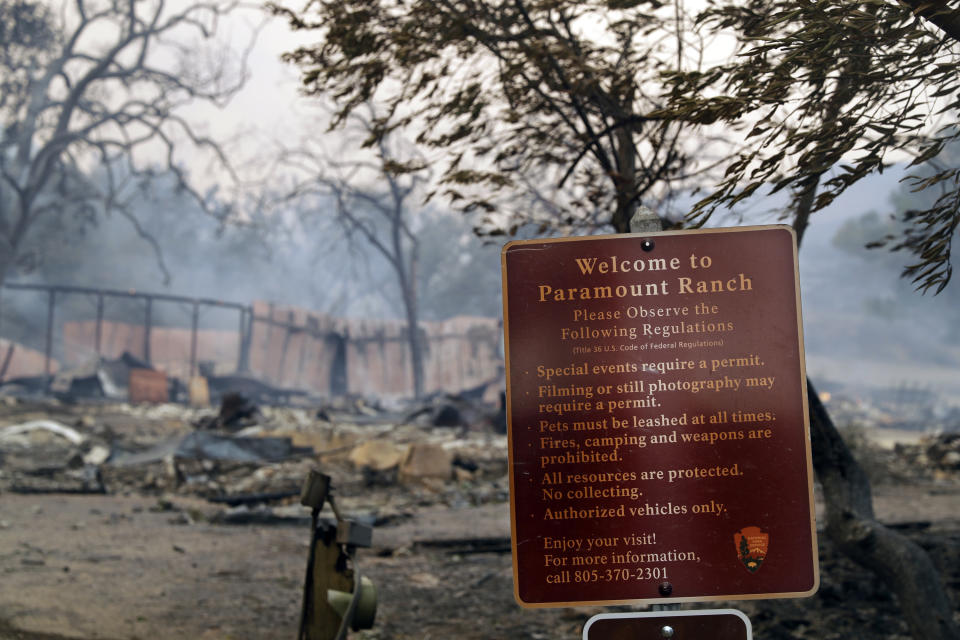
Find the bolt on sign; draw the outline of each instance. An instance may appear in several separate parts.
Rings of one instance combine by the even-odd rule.
[[[795,236],[789,226],[770,226],[522,241],[507,243],[502,254],[507,371],[512,533],[516,599],[526,607],[811,596],[819,582]]]
[[[635,640],[639,639],[664,640],[752,640],[752,626],[746,615],[739,611],[731,609],[613,614],[602,614],[594,616],[588,620],[584,627],[582,640]]]

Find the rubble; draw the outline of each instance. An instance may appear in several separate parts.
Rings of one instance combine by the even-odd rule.
[[[841,429],[842,436],[856,458],[874,484],[924,482],[960,484],[960,433],[925,434],[914,432],[901,432],[899,438],[894,431],[875,427],[854,426]]]
[[[498,410],[493,410],[482,402],[482,398],[491,383],[486,383],[477,387],[454,394],[442,392],[429,395],[403,417],[403,421],[426,427],[459,427],[465,430],[472,429],[485,430],[492,429],[502,433],[506,433],[505,414],[505,394],[501,394],[501,401]]]
[[[196,408],[203,408],[237,394],[263,404],[284,405],[315,403],[320,400],[304,389],[286,388],[272,385],[253,376],[241,374],[188,377],[182,380],[154,367],[151,363],[124,351],[120,357],[113,359],[100,357],[69,368],[60,368],[52,375],[12,376],[0,380],[0,394],[13,397],[52,396],[66,402],[89,401],[102,401],[129,402],[133,404],[151,403],[180,402]]]
[[[169,401],[171,397],[170,382],[164,372],[140,368],[130,370],[128,382],[128,398],[130,402],[135,404],[144,403],[161,403]]]
[[[237,374],[217,376],[213,375],[206,377],[210,401],[215,402],[225,398],[229,394],[238,394],[261,404],[287,405],[297,401],[305,401],[309,399],[310,393],[305,390],[280,387],[269,384],[253,376]]]
[[[349,455],[350,460],[358,469],[369,469],[373,471],[385,471],[397,468],[407,455],[407,447],[385,440],[376,439],[364,442],[352,449]]]
[[[470,537],[463,538],[418,539],[413,542],[414,548],[441,549],[446,553],[462,555],[484,553],[510,553],[512,549],[510,537]]]
[[[258,406],[242,393],[230,391],[223,395],[219,412],[215,417],[206,416],[195,423],[196,427],[202,429],[225,429],[236,431],[257,424],[262,417]]]
[[[280,525],[306,527],[310,524],[311,518],[308,512],[298,505],[294,505],[284,508],[273,508],[262,505],[252,507],[248,505],[241,505],[216,514],[211,519],[211,523],[229,525]]]
[[[46,431],[61,436],[75,445],[79,445],[84,441],[84,437],[74,429],[50,420],[33,420],[25,423],[7,426],[0,429],[0,442],[16,442],[27,446],[30,442],[26,434],[38,430]]]
[[[294,446],[289,438],[277,437],[245,437],[221,435],[208,432],[195,431],[181,437],[177,437],[159,444],[150,450],[138,453],[122,453],[113,457],[110,464],[120,467],[146,464],[171,459],[183,459],[259,463],[272,462],[312,454],[312,449]]]
[[[71,564],[71,577],[114,570],[113,577],[134,573],[128,567],[159,567],[180,582],[189,571],[210,580],[203,589],[214,594],[232,587],[234,601],[280,590],[286,599],[296,603],[310,511],[296,501],[304,478],[316,465],[335,478],[337,505],[349,518],[375,526],[373,551],[362,557],[364,570],[384,585],[384,599],[392,614],[385,617],[382,637],[401,637],[422,622],[425,605],[445,620],[460,614],[464,597],[477,599],[489,620],[501,620],[513,610],[508,507],[507,437],[490,426],[437,426],[424,419],[404,421],[409,409],[354,399],[307,407],[261,405],[234,424],[198,429],[195,425],[217,422],[224,407],[192,407],[172,404],[146,405],[112,402],[87,405],[17,400],[0,403],[0,490],[21,505],[16,513],[5,504],[0,534],[9,536],[41,518],[30,513],[32,496],[12,496],[12,492],[107,493],[111,502],[96,496],[46,502],[47,519],[55,517],[53,503],[72,505],[58,534],[71,542],[62,551],[18,549],[19,555],[8,555],[9,576],[50,571]],[[889,601],[870,576],[840,562],[828,549],[821,555],[825,584],[809,612],[796,612],[784,603],[774,619],[757,611],[758,622],[786,639],[795,623],[804,629],[825,614],[837,625],[849,617],[848,601],[880,603],[870,612],[890,625]],[[903,502],[920,505],[940,501],[960,478],[960,434],[925,434],[913,430],[911,442],[876,450],[875,458],[907,480],[929,481]],[[939,566],[956,567],[956,537],[938,543],[946,518],[932,518],[930,509],[903,514],[892,526],[935,547]],[[589,611],[572,610],[546,631],[542,618],[513,628],[524,637],[573,637]],[[118,531],[130,531],[123,562],[109,546],[80,555],[75,550],[100,535],[113,546]],[[224,557],[228,549],[248,549],[255,545],[268,551],[257,555],[259,565]],[[147,553],[135,545],[162,525],[165,557],[151,544]],[[881,421],[859,428],[869,444]],[[508,637],[509,630],[497,628],[484,637]],[[886,486],[886,493],[901,496],[901,484]],[[22,426],[48,420],[55,428]],[[84,571],[84,562],[96,564],[95,571]],[[187,601],[192,616],[202,609]],[[863,411],[879,411],[864,402]]]
[[[103,493],[104,489],[98,466],[87,462],[87,458],[98,459],[103,456],[102,447],[93,452],[89,440],[75,429],[49,419],[37,419],[0,428],[0,481],[6,476],[12,476],[8,489],[18,493]]]
[[[353,448],[349,454],[350,461],[363,475],[363,481],[365,486],[383,485],[388,486],[393,484],[397,481],[399,467],[407,455],[408,447],[385,440],[369,440]]]
[[[70,400],[81,398],[104,398],[114,400],[125,400],[129,397],[131,373],[135,371],[155,371],[150,364],[125,351],[119,358],[113,359],[101,358],[78,367],[59,371],[52,379],[48,389],[58,397]]]
[[[820,386],[820,397],[837,425],[855,424],[870,428],[882,428],[921,432],[951,432],[960,431],[960,407],[956,403],[956,399],[949,400],[929,390],[912,388],[905,386],[885,388],[865,388],[849,387],[826,383]]]
[[[454,456],[441,445],[434,443],[415,443],[410,446],[399,468],[399,479],[406,482],[432,479],[444,481],[451,478],[453,471],[453,464]]]
[[[210,392],[207,378],[203,376],[195,376],[190,378],[188,385],[188,405],[195,408],[207,408],[210,404]]]
[[[211,502],[226,504],[227,506],[234,507],[245,505],[253,505],[282,500],[299,496],[299,491],[295,490],[287,490],[285,491],[277,491],[264,493],[241,494],[222,496],[215,496],[207,499]]]
[[[100,445],[94,445],[83,457],[83,462],[88,465],[98,466],[106,462],[111,457],[111,450],[107,447]]]
[[[296,501],[304,476],[317,464],[336,478],[337,502],[346,514],[379,527],[376,552],[363,557],[364,570],[383,577],[393,615],[376,637],[405,637],[433,618],[477,617],[462,606],[468,597],[492,624],[487,637],[573,637],[577,633],[533,619],[507,629],[495,625],[513,613],[508,508],[507,443],[503,392],[483,404],[473,392],[439,393],[414,402],[356,395],[327,399],[267,384],[246,376],[217,376],[212,368],[201,377],[167,380],[167,397],[190,404],[135,404],[130,382],[133,371],[150,371],[150,364],[125,356],[47,377],[3,384],[4,393],[43,392],[51,383],[61,400],[30,404],[6,396],[0,404],[0,492],[106,493],[141,501],[143,513],[97,503],[103,514],[77,505],[101,498],[53,500],[44,505],[49,515],[55,503],[76,505],[61,538],[70,541],[59,555],[54,546],[9,555],[8,575],[73,567],[70,578],[88,573],[107,585],[106,573],[84,570],[79,552],[107,525],[111,534],[131,521],[177,525],[181,540],[160,536],[179,558],[160,557],[181,586],[188,576],[216,576],[220,581],[204,591],[217,594],[235,582],[244,588],[232,601],[251,604],[240,609],[266,611],[262,595],[297,587],[304,545],[284,526],[308,527],[311,513]],[[931,394],[894,389],[875,394],[835,394],[826,404],[838,422],[859,423],[867,447],[879,428],[908,430],[917,438],[867,453],[898,479],[930,481],[929,498],[960,478],[960,412],[942,407]],[[829,603],[833,622],[855,636],[860,619],[848,624],[850,607],[877,593],[876,627],[890,627],[888,595],[884,601],[872,578],[838,565],[828,550],[823,556],[826,576],[813,613],[796,613],[787,602],[774,620],[758,615],[758,623],[778,637],[816,634],[812,625]],[[234,555],[224,559],[227,540],[239,540],[247,528],[270,526],[270,531],[254,530],[258,538],[243,538],[244,550],[257,547],[259,560],[277,570],[273,574]],[[930,543],[939,521],[925,513],[893,525]],[[160,602],[166,615],[175,590],[193,597],[200,589],[173,588],[162,598],[157,590],[137,594],[138,600]],[[7,504],[0,531],[40,522],[34,515],[13,517]],[[157,545],[130,546],[139,574]],[[244,629],[212,629],[210,633],[180,634],[184,637],[244,636]],[[955,543],[936,547],[952,550],[940,566],[956,567]],[[591,609],[579,608],[562,615],[579,624]],[[214,606],[187,601],[187,606],[206,615]],[[150,635],[130,622],[124,634]],[[200,534],[219,539],[208,547],[198,544]],[[434,513],[437,524],[431,530],[423,513]],[[208,524],[236,528],[211,533]],[[279,385],[294,378],[278,375],[273,381]],[[422,600],[410,599],[411,584]],[[417,637],[439,634],[435,627]],[[957,585],[955,570],[947,578]]]
[[[0,383],[0,394],[9,397],[28,397],[41,396],[45,395],[52,381],[53,376],[43,375],[31,375],[6,378]]]
[[[949,433],[929,436],[922,439],[916,444],[897,444],[893,451],[896,457],[901,464],[920,471],[926,476],[934,480],[943,481],[960,482],[960,433]]]
[[[248,395],[226,393],[218,410],[169,403],[136,405],[125,402],[82,404],[12,399],[0,408],[0,491],[80,493],[198,497],[207,500],[213,510],[226,515],[212,522],[273,521],[267,510],[289,506],[310,467],[319,464],[336,475],[345,508],[371,514],[371,522],[390,523],[409,517],[412,508],[426,504],[443,504],[454,507],[507,501],[506,437],[484,428],[441,427],[405,422],[399,405],[386,406],[362,397],[326,403],[322,409],[328,421],[318,417],[318,408],[257,406]]]

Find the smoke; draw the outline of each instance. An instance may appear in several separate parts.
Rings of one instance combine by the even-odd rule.
[[[938,296],[920,294],[900,273],[909,256],[884,249],[867,249],[864,245],[878,237],[870,237],[871,222],[885,221],[894,212],[892,196],[898,189],[902,172],[895,169],[864,179],[825,210],[814,215],[800,251],[801,290],[808,372],[816,379],[854,388],[918,386],[941,394],[950,403],[960,400],[960,378],[955,374],[960,360],[960,350],[956,346],[956,329],[960,308],[956,305],[960,284],[954,281]]]
[[[12,274],[8,282],[74,286],[167,294],[221,300],[245,305],[259,300],[351,317],[403,318],[395,274],[386,260],[358,239],[348,240],[328,216],[316,216],[320,222],[308,226],[283,224],[280,220],[249,220],[240,225],[225,225],[201,211],[192,199],[170,187],[142,200],[134,213],[142,233],[121,215],[103,215],[93,220],[63,220],[37,227],[31,237],[33,261]],[[447,212],[427,211],[418,216],[417,227],[421,240],[420,283],[421,318],[438,321],[459,314],[499,316],[499,245],[486,245],[472,234],[468,219]],[[36,349],[44,349],[47,309],[47,293],[6,289],[0,305],[1,335]],[[68,321],[94,320],[97,312],[95,295],[58,294],[54,328]],[[153,326],[190,327],[193,305],[155,300],[151,310]],[[107,297],[103,317],[109,321],[143,323],[146,311],[144,300]],[[236,310],[201,307],[200,327],[235,330],[239,324]]]

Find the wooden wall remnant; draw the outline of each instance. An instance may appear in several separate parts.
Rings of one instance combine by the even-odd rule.
[[[168,375],[186,380],[190,378],[191,328],[177,328],[152,326],[150,334],[150,361],[155,368],[165,371]],[[237,369],[239,337],[237,330],[199,329],[197,335],[197,363],[209,362],[214,364],[214,371],[219,374],[232,373]],[[100,356],[111,360],[120,357],[125,351],[139,358],[144,358],[144,326],[117,322],[106,321],[102,323]],[[96,321],[64,322],[62,344],[62,358],[64,366],[68,367],[86,364],[97,358],[95,334]]]
[[[248,374],[275,386],[305,390],[324,395],[363,394],[411,395],[412,377],[405,322],[395,320],[341,318],[294,307],[284,307],[264,302],[254,302],[249,329]],[[461,316],[442,322],[421,322],[425,342],[425,392],[455,392],[491,381],[502,371],[501,330],[497,319]],[[151,327],[149,347],[152,365],[171,376],[186,380],[190,378],[191,328]],[[216,374],[235,373],[238,361],[239,327],[235,330],[198,329],[196,362],[213,364]],[[100,353],[105,358],[117,358],[125,351],[144,358],[144,326],[104,321],[101,328]],[[67,322],[63,328],[63,359],[65,366],[81,365],[96,357],[96,322]]]
[[[146,369],[131,369],[129,377],[129,402],[134,404],[143,403],[163,403],[169,401],[168,381],[166,374],[161,371],[153,371]]]
[[[43,375],[45,370],[45,353],[27,347],[19,343],[0,338],[0,382],[14,378]],[[60,362],[51,359],[51,373],[56,373],[60,367]]]

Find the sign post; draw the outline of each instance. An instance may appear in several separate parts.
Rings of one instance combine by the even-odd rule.
[[[523,606],[673,602],[807,596],[819,586],[795,237],[788,226],[770,226],[511,242],[503,250],[512,530],[516,599]]]
[[[747,616],[740,611],[728,609],[639,613],[601,614],[592,617],[585,625],[581,640],[636,640],[641,638],[653,640],[700,640],[708,638],[712,640],[752,640],[752,626]]]

